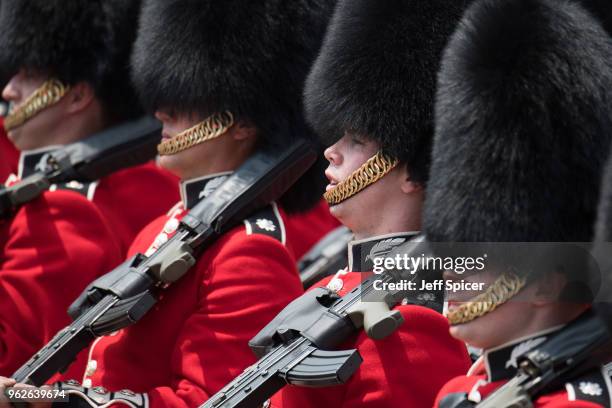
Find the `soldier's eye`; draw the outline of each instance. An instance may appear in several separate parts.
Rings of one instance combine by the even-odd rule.
[[[352,143],[359,145],[361,145],[365,144],[365,141],[357,136],[351,136],[351,139]]]

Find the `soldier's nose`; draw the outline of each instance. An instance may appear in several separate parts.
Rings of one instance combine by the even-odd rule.
[[[2,92],[2,98],[7,101],[16,101],[19,99],[20,93],[17,86],[16,85],[15,81],[15,77],[13,77],[4,88]]]
[[[338,166],[342,161],[342,157],[334,147],[336,145],[333,145],[324,150],[324,157],[333,165]]]
[[[162,122],[170,122],[172,118],[172,116],[168,113],[162,110],[156,110],[154,114],[155,118]]]

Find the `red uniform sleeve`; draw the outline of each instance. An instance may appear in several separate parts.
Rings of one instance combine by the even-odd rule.
[[[90,281],[115,266],[121,260],[118,247],[97,209],[83,197],[72,192],[58,191],[46,193],[36,200],[22,207],[12,219],[0,223],[0,311],[0,375],[10,375],[55,335],[57,331],[70,322],[65,310]]]
[[[159,387],[148,392],[151,407],[194,407],[202,403],[256,360],[248,346],[248,341],[287,304],[302,292],[294,261],[282,244],[272,238],[256,234],[248,236],[242,231],[218,243],[220,249],[209,266],[201,285],[198,305],[184,325],[175,346],[172,361],[172,387]]]
[[[345,398],[342,407],[383,407],[400,405],[414,407],[430,407],[438,391],[448,379],[466,372],[470,365],[470,360],[463,344],[450,337],[448,323],[444,317],[429,309],[418,306],[405,306],[400,308],[405,322],[395,335],[379,341],[375,341],[369,338],[362,332],[357,340],[358,348],[365,360],[355,377],[349,381]]]

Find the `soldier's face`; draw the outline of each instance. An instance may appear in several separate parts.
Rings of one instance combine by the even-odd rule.
[[[405,214],[404,208],[411,206],[406,194],[402,189],[407,177],[405,170],[400,165],[379,180],[347,200],[330,207],[330,212],[352,231],[357,239],[365,238],[386,233],[401,231],[405,230],[402,218]],[[346,179],[356,170],[379,151],[379,147],[376,142],[353,134],[345,134],[339,141],[325,150],[325,157],[329,161],[329,165],[325,172],[329,182],[327,190],[334,188],[337,184]],[[402,211],[396,211],[396,206],[402,206]]]
[[[255,131],[237,123],[224,134],[218,137],[193,146],[176,154],[160,156],[159,161],[160,166],[171,172],[183,180],[204,176],[216,173],[234,170],[252,154],[256,140]],[[161,109],[155,112],[155,117],[163,123],[162,138],[166,140],[171,138],[201,122],[202,118],[195,114],[175,112],[168,109]]]
[[[566,283],[566,279],[558,274],[552,274],[526,286],[513,297],[492,311],[467,323],[451,326],[450,331],[452,336],[475,347],[487,350],[543,331],[563,324],[572,319],[584,310],[584,305],[568,302],[560,302],[558,299]],[[464,279],[471,282],[483,282],[487,286],[495,281],[500,275],[490,272],[478,273],[459,277],[455,274],[444,272],[444,279]],[[449,310],[451,310],[467,299],[457,299],[448,303]]]
[[[60,103],[49,107],[40,112],[22,125],[7,132],[9,138],[19,150],[28,150],[46,147],[53,143],[51,141],[57,131],[57,127],[63,117],[63,111],[60,100]],[[37,89],[44,83],[47,78],[45,76],[27,71],[22,69],[15,75],[11,79],[3,90],[2,97],[13,105],[13,109],[21,104]]]
[[[466,323],[451,326],[450,331],[452,336],[472,346],[486,350],[506,343],[524,336],[529,330],[525,328],[530,325],[530,320],[533,316],[533,311],[531,303],[527,301],[533,288],[526,287],[514,297],[494,310],[476,319]],[[490,272],[465,275],[458,275],[453,273],[445,272],[443,278],[453,280],[464,280],[469,282],[482,283],[487,287],[495,281],[499,275]],[[449,295],[448,306],[449,312],[464,302],[470,300],[468,296],[466,297],[456,293]]]

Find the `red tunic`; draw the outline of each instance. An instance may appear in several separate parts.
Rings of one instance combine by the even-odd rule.
[[[182,279],[169,288],[155,308],[135,325],[122,330],[114,335],[100,338],[90,347],[90,356],[84,378],[79,378],[87,388],[100,386],[112,391],[127,389],[144,394],[150,406],[197,407],[256,360],[247,342],[290,301],[302,293],[294,259],[284,245],[284,231],[282,216],[279,211],[266,211],[258,213],[224,235],[205,251],[196,264]],[[154,221],[139,234],[129,252],[151,253],[173,233],[185,212],[181,205],[174,208],[169,214]],[[198,191],[208,191],[200,185],[195,191],[195,197],[199,196]]]
[[[97,208],[83,196],[71,191],[59,190],[45,193],[33,201],[21,207],[12,219],[0,221],[0,311],[0,375],[9,376],[54,336],[56,332],[71,322],[65,310],[88,283],[120,262],[121,254],[108,225]]]
[[[467,376],[456,377],[447,383],[439,392],[434,406],[441,408],[453,408],[450,398],[467,399],[475,404],[483,400],[513,377],[516,372],[516,357],[541,343],[541,341],[549,331],[536,334],[531,337],[521,339],[487,352],[474,364]],[[537,398],[533,403],[535,408],[559,408],[563,407],[592,408],[610,407],[612,395],[612,363],[582,375],[568,382],[554,392],[550,392]]]
[[[353,339],[344,345],[343,349],[357,348],[364,361],[351,379],[344,385],[320,389],[301,388],[290,386],[286,387],[272,398],[272,407],[302,408],[343,407],[431,407],[437,392],[444,383],[454,376],[465,373],[469,367],[470,361],[464,345],[450,337],[448,322],[443,316],[431,309],[421,306],[408,305],[397,307],[406,321],[395,333],[385,339],[376,341],[369,339],[363,330]],[[323,280],[318,286],[325,285],[343,295],[359,284],[364,275],[357,272],[340,272],[334,277]],[[357,258],[365,259],[383,238],[372,239],[351,244],[349,248],[349,262],[353,270],[365,270],[358,265],[363,264]],[[384,237],[384,240],[403,240],[400,234],[392,237]],[[394,245],[402,242],[396,241]]]
[[[310,210],[303,213],[293,214],[289,216],[286,224],[288,240],[295,256],[297,261],[306,253],[321,239],[328,233],[339,226],[340,222],[330,214],[328,205],[323,199],[318,204]]]
[[[154,162],[121,170],[101,179],[98,183],[92,200],[100,209],[110,224],[122,246],[123,253],[125,253],[138,233],[153,220],[167,212],[179,200],[178,182],[177,178],[157,166]]]

